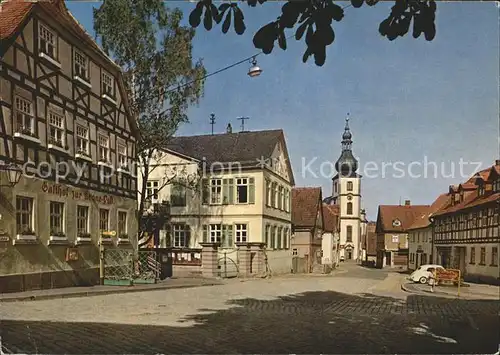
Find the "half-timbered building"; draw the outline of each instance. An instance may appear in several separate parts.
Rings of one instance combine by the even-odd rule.
[[[128,244],[137,231],[135,213],[137,206],[137,190],[134,163],[137,130],[135,121],[130,113],[120,68],[108,57],[78,23],[61,0],[33,2],[11,0],[0,2],[0,160],[5,164],[15,164],[23,169],[23,177],[14,187],[2,187],[0,193],[0,228],[2,236],[0,248],[0,275],[31,274],[31,278],[24,278],[24,289],[40,287],[40,283],[62,286],[80,281],[89,282],[97,277],[98,254],[96,246],[101,242],[109,245]]]
[[[440,210],[433,214],[434,233],[433,244],[438,263],[446,267],[460,269],[466,280],[477,280],[490,283],[500,284],[499,256],[498,251],[500,243],[500,224],[499,220],[500,198],[500,160],[497,160],[493,166],[478,173],[463,184],[456,186],[450,186],[448,203]]]

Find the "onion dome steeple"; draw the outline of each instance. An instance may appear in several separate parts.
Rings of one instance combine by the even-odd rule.
[[[342,138],[342,151],[341,155],[335,164],[335,168],[340,175],[346,177],[352,176],[356,175],[357,167],[358,169],[358,163],[356,159],[352,153],[352,135],[350,131],[349,124],[349,113],[346,119],[345,129]]]

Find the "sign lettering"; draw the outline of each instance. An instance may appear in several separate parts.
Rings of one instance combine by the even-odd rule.
[[[103,204],[113,204],[114,202],[113,196],[105,195],[99,195],[91,193],[87,191],[79,191],[71,189],[65,185],[57,184],[49,184],[45,182],[42,185],[42,191],[49,194],[56,195],[60,197],[70,197],[76,200],[91,201]]]

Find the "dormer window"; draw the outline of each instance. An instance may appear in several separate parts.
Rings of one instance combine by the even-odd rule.
[[[483,196],[485,192],[485,190],[484,185],[480,185],[478,188],[478,194],[479,196]]]
[[[400,227],[401,225],[401,221],[397,219],[395,219],[394,221],[393,219],[392,226],[395,227]]]
[[[497,178],[493,183],[493,191],[498,192],[500,192],[500,178]]]
[[[460,191],[459,200],[461,202],[465,201],[464,200],[464,192],[462,191]]]

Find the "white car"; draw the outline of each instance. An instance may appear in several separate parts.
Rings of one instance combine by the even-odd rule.
[[[413,281],[414,282],[418,282],[422,284],[426,284],[432,275],[434,270],[436,269],[445,270],[443,266],[435,264],[425,264],[427,265],[422,265],[409,276],[409,280]]]

